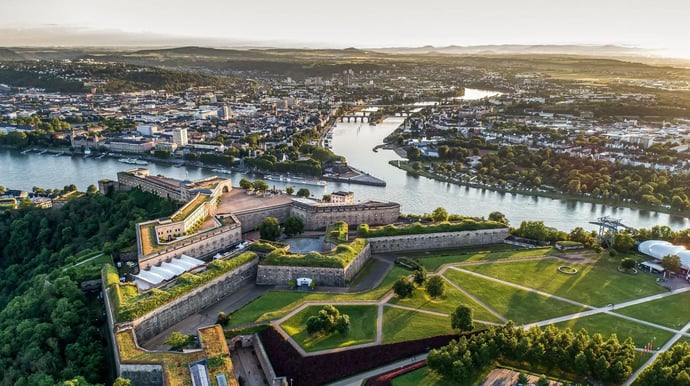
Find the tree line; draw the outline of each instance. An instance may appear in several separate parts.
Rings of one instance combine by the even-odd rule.
[[[561,330],[551,325],[543,329],[533,327],[528,330],[517,328],[510,322],[503,327],[488,327],[484,332],[474,335],[462,337],[441,348],[430,351],[427,361],[429,367],[446,378],[458,383],[465,383],[473,380],[498,362],[505,362],[519,365],[538,366],[548,371],[555,369],[583,377],[590,376],[607,383],[620,383],[632,374],[635,355],[635,345],[629,337],[622,344],[614,333],[606,339],[599,332],[591,336],[583,329],[574,334],[570,329]]]

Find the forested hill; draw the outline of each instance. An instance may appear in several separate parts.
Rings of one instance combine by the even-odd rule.
[[[117,192],[107,196],[94,194],[73,200],[59,210],[25,209],[0,213],[0,369],[0,384],[31,385],[50,385],[76,379],[78,385],[105,383],[105,365],[103,341],[98,327],[103,323],[103,304],[96,299],[88,298],[79,288],[79,281],[86,278],[75,269],[64,270],[65,265],[73,260],[73,256],[90,250],[108,253],[135,245],[134,223],[139,221],[172,213],[173,203],[136,190],[129,192]]]

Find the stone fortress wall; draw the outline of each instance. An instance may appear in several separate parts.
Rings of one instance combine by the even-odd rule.
[[[159,264],[165,261],[169,261],[173,258],[178,258],[183,254],[197,258],[213,254],[234,243],[242,240],[241,225],[237,222],[230,223],[221,227],[184,239],[175,242],[151,253],[143,255],[141,244],[145,240],[140,240],[142,233],[141,227],[148,226],[150,222],[136,224],[137,230],[137,235],[139,246],[139,265],[140,269],[146,269]],[[229,222],[232,220],[225,220]]]
[[[454,248],[479,245],[502,243],[505,238],[509,236],[509,228],[488,229],[482,230],[436,233],[396,236],[378,237],[368,239],[371,246],[372,253],[392,253],[396,252],[420,250]]]
[[[150,339],[181,320],[216,303],[222,298],[233,293],[243,286],[252,284],[257,274],[259,259],[256,258],[250,262],[209,282],[202,286],[143,316],[131,322],[138,340],[143,341]]]
[[[353,260],[344,268],[332,268],[297,266],[287,266],[259,265],[256,280],[256,284],[261,285],[287,285],[291,279],[295,279],[305,277],[316,281],[316,284],[320,286],[344,287],[348,284],[371,257],[371,249],[368,243]]]

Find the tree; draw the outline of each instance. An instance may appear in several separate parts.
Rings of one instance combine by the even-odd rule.
[[[616,250],[620,252],[626,252],[633,249],[635,242],[631,235],[627,233],[616,233],[613,239],[612,246]]]
[[[412,146],[407,149],[407,157],[410,161],[414,161],[420,159],[421,155],[421,153],[419,149],[413,146]]]
[[[89,194],[93,194],[97,192],[98,190],[98,188],[94,185],[92,184],[88,186],[87,191]]]
[[[218,316],[217,317],[216,323],[222,326],[226,326],[228,323],[230,319],[230,315],[224,312],[219,312]]]
[[[426,286],[426,290],[430,297],[435,298],[442,296],[444,292],[445,288],[445,283],[443,279],[440,275],[435,275],[430,277],[427,281]]]
[[[304,232],[304,223],[302,219],[298,217],[294,216],[289,216],[286,220],[284,224],[284,233],[290,237]]]
[[[400,298],[404,298],[412,296],[414,289],[414,284],[408,280],[405,276],[402,276],[394,283],[393,288],[394,293]]]
[[[118,379],[117,377],[113,383],[113,386],[132,386],[131,380],[124,378],[118,377]]]
[[[273,241],[277,240],[281,233],[280,225],[278,219],[274,217],[268,217],[263,220],[259,226],[260,236],[263,239],[269,240],[273,240]]]
[[[252,184],[251,181],[245,178],[242,178],[239,183],[239,184],[242,189],[249,190],[252,188]]]
[[[331,202],[331,195],[329,194],[324,194],[322,197],[322,201],[325,202]]]
[[[474,328],[473,323],[473,313],[472,309],[466,306],[461,306],[457,307],[451,315],[451,324],[452,328],[462,331],[470,331]]]
[[[529,381],[528,377],[523,373],[519,373],[517,381],[519,384],[526,385]]]
[[[509,221],[503,213],[498,211],[495,211],[490,213],[488,218],[491,222],[492,221],[498,222],[506,225],[507,226],[509,225]]]
[[[635,260],[634,260],[631,258],[623,258],[621,261],[621,268],[628,270],[634,268],[636,264]]]
[[[285,191],[288,195],[292,195],[295,192],[294,187],[290,186],[286,188]]]
[[[167,344],[171,346],[171,350],[176,351],[182,351],[183,348],[191,343],[193,338],[189,335],[186,335],[178,331],[174,331],[171,335],[165,342]]]
[[[300,188],[297,192],[297,196],[299,197],[303,197],[308,198],[311,194],[308,188]]]
[[[438,222],[447,221],[448,219],[448,213],[445,208],[442,207],[438,207],[432,212],[431,217],[434,222]]]
[[[679,256],[675,255],[667,255],[662,258],[662,260],[661,265],[667,270],[675,273],[679,272],[681,265],[681,264]]]
[[[415,270],[413,279],[414,283],[418,286],[422,286],[426,281],[427,272],[425,268],[421,266]]]
[[[252,183],[252,187],[256,190],[260,192],[265,192],[269,187],[267,183],[265,181],[261,180],[256,180]]]
[[[539,241],[546,241],[547,231],[546,227],[542,221],[523,221],[520,226],[515,232],[518,236]]]
[[[550,384],[549,380],[543,375],[538,379],[538,380],[536,384],[538,386],[549,386]]]
[[[349,333],[350,323],[350,317],[346,314],[341,314],[339,310],[332,305],[325,305],[318,313],[318,314],[307,319],[306,325],[308,333],[312,335],[323,332],[323,333],[330,334],[337,331],[343,335]]]

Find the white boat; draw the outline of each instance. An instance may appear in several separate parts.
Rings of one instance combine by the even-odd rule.
[[[24,150],[20,153],[22,154],[26,154],[32,151],[32,149],[27,149],[25,150]]]
[[[265,180],[271,181],[286,182],[291,182],[290,178],[280,175],[266,175],[262,178]]]
[[[105,155],[107,154],[103,153],[101,154],[95,158],[99,159],[103,159],[101,158],[105,157]]]
[[[53,155],[56,157],[57,157],[61,156],[65,154],[64,152],[59,152]]]
[[[297,184],[309,185],[318,186],[326,186],[327,182],[326,181],[316,180],[312,180],[299,177],[293,177],[291,181]]]
[[[147,165],[148,163],[147,161],[133,158],[120,158],[122,159],[118,159],[118,162],[126,163],[128,164]]]
[[[212,169],[212,171],[216,173],[227,174],[231,174],[234,173],[230,170],[224,169]]]

